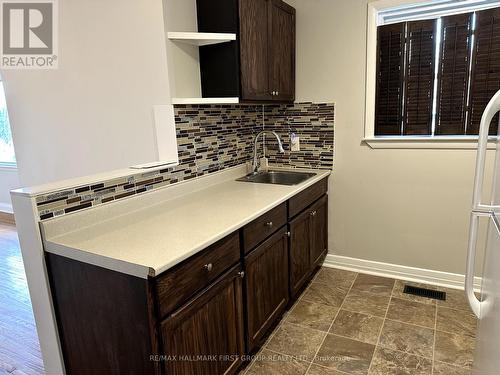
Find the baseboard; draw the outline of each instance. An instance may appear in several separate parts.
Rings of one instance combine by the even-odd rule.
[[[12,206],[9,204],[4,203],[0,203],[0,223],[3,223],[15,225],[15,221]]]
[[[456,289],[464,289],[464,275],[433,270],[405,266],[342,256],[332,254],[328,254],[323,265],[329,267],[364,273],[416,282],[424,283],[451,288]],[[474,285],[476,290],[480,290],[481,278],[475,276]]]

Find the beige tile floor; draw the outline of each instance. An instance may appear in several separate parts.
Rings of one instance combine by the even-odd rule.
[[[432,286],[426,287],[447,291],[447,301],[440,301],[403,294],[403,281],[323,267],[293,307],[285,316],[256,357],[241,373],[247,375],[273,375],[277,374],[304,375],[346,375],[471,375],[477,321],[470,311],[462,291]]]

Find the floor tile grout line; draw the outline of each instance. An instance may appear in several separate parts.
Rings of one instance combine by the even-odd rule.
[[[417,324],[411,323],[401,320],[399,320],[391,318],[386,318],[383,320],[393,321],[391,322],[396,322],[415,327],[422,328],[429,330],[434,330],[434,327],[425,326]],[[435,322],[434,325],[432,326],[435,326]]]
[[[391,296],[395,299],[404,301],[418,303],[416,304],[427,306],[438,306],[437,302],[429,297],[428,300],[433,300],[434,303],[428,303],[407,298],[403,298],[403,296],[391,294]],[[423,297],[421,298],[425,298],[427,297]]]
[[[309,329],[320,333],[326,333],[335,336],[367,344],[374,345],[376,345],[374,343],[365,341],[351,337],[342,335],[337,333],[334,333],[330,331],[325,331],[310,327],[310,326],[303,325],[299,323],[290,322],[286,322],[286,324],[300,327],[301,328]],[[340,311],[340,307],[339,310],[335,315],[333,322],[336,320]],[[332,325],[331,323],[329,330],[333,327],[333,323]],[[348,311],[344,309],[343,309],[343,311]],[[381,319],[383,318],[377,317],[375,317]]]
[[[367,373],[369,375],[373,364],[377,349],[379,346],[380,341],[385,323],[387,319],[387,316],[392,299],[392,295],[394,290],[396,286],[396,281],[395,279],[393,286],[390,296],[385,315],[380,329],[376,344],[375,345],[373,354],[371,359],[370,362]]]
[[[404,351],[397,349],[392,348],[382,345],[378,344],[377,347],[383,349],[396,352],[399,353],[408,355],[424,359],[430,361],[432,360],[431,357],[421,356],[423,355],[416,354],[409,352]]]
[[[269,349],[265,348],[263,349],[266,350],[282,356],[289,357],[293,358],[301,362],[308,363],[306,364],[311,364],[312,362],[307,360],[299,359],[298,356],[287,354],[277,351],[273,349]]]
[[[445,309],[457,311],[463,312],[468,314],[474,317],[476,316],[471,312],[470,308],[466,309],[455,308],[451,307],[444,306],[441,304],[437,304],[437,306],[443,309]]]
[[[462,366],[446,362],[437,360],[434,361],[438,363],[439,363],[455,368],[455,367],[460,369],[471,370],[471,368],[466,366]]]
[[[312,366],[312,365],[317,366],[323,368],[321,369],[331,370],[331,368],[325,366],[317,363],[311,363],[311,368]],[[333,370],[343,375],[352,375],[352,373],[347,373],[343,371],[337,369]],[[303,375],[307,375],[307,373]]]
[[[359,274],[360,273],[356,273],[356,275],[353,279],[353,280],[349,289],[345,295],[341,304],[336,313],[334,318],[331,323],[328,330],[325,335],[314,355],[311,363],[307,369],[305,373],[305,375],[307,375],[314,362],[315,359],[329,334],[334,323],[337,318],[339,313],[341,310],[347,296],[351,290]]]
[[[295,358],[298,361],[309,364],[309,366],[304,375],[306,375],[310,367],[312,367],[312,365],[318,366],[325,369],[331,369],[321,364],[320,364],[305,360],[298,359],[297,356],[292,355],[283,353],[275,350],[269,349],[264,349],[266,350],[282,356]],[[341,374],[350,375],[350,374],[343,371],[338,370],[334,370],[340,372]],[[247,369],[246,368],[245,373],[249,370]]]

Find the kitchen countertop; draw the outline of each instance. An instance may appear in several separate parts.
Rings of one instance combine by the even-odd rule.
[[[174,186],[163,189],[154,205],[123,211],[119,214],[103,207],[96,217],[92,210],[41,223],[45,251],[117,271],[144,278],[156,276],[226,236],[330,174],[330,170],[314,170],[315,176],[298,185],[290,186],[242,182],[234,181],[234,175],[221,174],[220,181],[211,180],[211,184],[194,191],[188,191],[189,184],[196,184],[203,187],[203,177],[184,184],[183,190],[188,192],[173,197],[169,192]],[[141,198],[155,193],[151,192],[128,200],[137,206]],[[83,219],[79,223],[77,214]]]

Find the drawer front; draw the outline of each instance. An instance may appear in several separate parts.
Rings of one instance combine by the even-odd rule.
[[[286,207],[286,203],[282,203],[282,204],[269,211],[245,226],[243,229],[243,241],[245,254],[247,253],[281,227],[287,222]]]
[[[177,266],[173,269],[158,277],[156,284],[160,317],[164,317],[190,298],[197,292],[207,286],[230,267],[235,264],[240,260],[240,249],[238,232],[235,232]]]
[[[328,176],[293,197],[289,201],[289,212],[288,217],[291,218],[295,216],[323,195],[327,193],[328,185]]]

